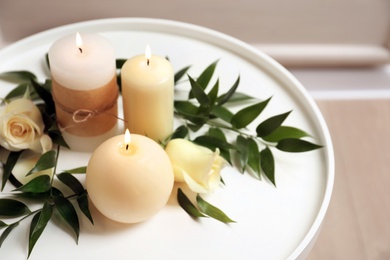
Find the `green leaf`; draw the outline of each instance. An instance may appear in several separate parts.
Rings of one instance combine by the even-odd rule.
[[[29,257],[36,243],[46,227],[48,222],[51,218],[52,214],[52,207],[48,201],[46,201],[43,206],[42,211],[41,211],[34,215],[34,216],[31,222],[30,227],[29,235],[28,256]]]
[[[73,168],[73,169],[66,170],[66,172],[73,174],[79,174],[86,173],[87,166],[86,168],[86,166],[82,166],[82,167]]]
[[[2,221],[0,221],[0,229],[5,227],[10,226]]]
[[[196,106],[190,102],[186,101],[176,101],[174,106],[175,106],[176,113],[181,116],[193,123],[198,127],[199,127],[203,126],[205,122],[209,119],[208,115],[203,115],[199,113],[199,107]]]
[[[116,59],[116,69],[121,69],[126,61],[128,60],[126,59]]]
[[[220,149],[235,149],[237,148],[233,145],[219,138],[214,137],[214,136],[203,135],[195,138],[193,142],[206,147],[217,147]]]
[[[53,121],[49,115],[49,119],[47,119],[47,121],[51,120],[51,122],[45,122],[45,126],[49,126],[47,131],[53,143],[57,144],[60,146],[70,149],[70,148],[64,139],[62,135],[62,133],[58,127],[57,123],[54,120]]]
[[[212,111],[212,114],[226,122],[230,123],[232,118],[235,115],[226,108],[218,105],[219,106],[214,106],[211,111]]]
[[[175,110],[180,114],[186,116],[196,116],[197,110],[198,112],[198,107],[196,106],[192,103],[188,101],[175,101],[174,104]]]
[[[271,117],[260,123],[256,129],[257,135],[260,137],[264,137],[269,135],[273,132],[278,128],[279,128],[284,121],[291,112],[290,110],[289,112],[288,112]]]
[[[57,209],[60,214],[65,221],[67,222],[74,232],[76,236],[76,242],[78,242],[80,230],[79,222],[76,210],[75,209],[70,201],[62,196],[56,196],[58,197],[54,197],[54,202]]]
[[[210,136],[215,137],[226,142],[226,137],[224,133],[221,129],[216,127],[213,127],[209,129],[208,134]]]
[[[209,216],[210,217],[220,221],[224,223],[229,223],[236,222],[231,219],[222,211],[216,207],[207,202],[202,198],[198,194],[196,198],[198,205],[202,212]]]
[[[48,53],[46,53],[45,56],[45,62],[49,70],[50,70],[50,62]]]
[[[56,152],[53,150],[51,150],[41,155],[34,167],[28,172],[26,176],[28,176],[35,173],[55,167],[56,163]]]
[[[37,220],[35,224],[34,222],[34,227],[30,226],[30,231],[31,235],[33,235],[41,230],[43,230],[50,219],[52,215],[53,208],[49,200],[46,200],[42,208],[38,213],[40,213],[36,220]],[[35,216],[36,217],[38,214],[35,215]]]
[[[261,178],[261,170],[260,166],[261,158],[259,149],[257,144],[256,141],[251,138],[249,138],[247,139],[248,147],[248,154],[249,152],[248,163],[249,167],[256,173],[259,178]]]
[[[174,78],[174,83],[176,84],[187,72],[191,66],[189,66],[182,68],[182,69],[175,73]]]
[[[267,105],[271,98],[266,99],[268,100],[263,101],[247,107],[237,112],[231,119],[231,123],[234,128],[239,129],[245,127],[249,124],[255,119],[257,118]]]
[[[238,135],[236,139],[236,144],[239,157],[240,160],[241,172],[245,172],[246,167],[249,159],[249,146],[248,142],[246,138],[240,135]]]
[[[255,98],[246,94],[239,92],[234,92],[233,94],[226,103],[226,104],[230,103],[229,104],[237,102],[243,103],[241,102],[251,100],[255,99]],[[222,95],[219,99],[223,98],[224,96]]]
[[[20,150],[22,151],[14,152],[11,151],[8,156],[5,164],[3,169],[2,184],[1,191],[3,191],[7,181],[12,173],[12,171],[20,156],[24,150]]]
[[[42,86],[48,93],[49,91],[49,93],[51,97],[52,85],[52,80],[50,79],[46,79],[43,85]]]
[[[117,79],[116,81],[118,88],[119,93],[122,93],[122,83],[121,74],[117,74]]]
[[[5,72],[0,74],[0,79],[6,80],[8,81],[21,83],[25,83],[30,81],[30,79],[37,79],[37,77],[32,73],[28,71],[24,71],[23,70],[19,71],[13,71]]]
[[[77,201],[80,209],[83,213],[90,221],[93,225],[94,223],[94,222],[91,214],[89,208],[89,203],[88,199],[87,192],[85,192],[83,193],[77,197]]]
[[[181,127],[176,128],[176,129],[173,134],[172,133],[171,139],[181,138],[185,138],[188,134],[188,128],[184,125],[179,126]]]
[[[208,132],[208,136],[210,136],[219,139],[224,142],[228,142],[224,133],[221,129],[216,127],[211,127]],[[231,166],[231,159],[230,150],[219,147],[221,157],[222,156]],[[203,144],[203,146],[205,146],[212,150],[216,150],[214,149],[218,147],[211,145],[210,143],[207,147],[206,144]]]
[[[12,185],[16,188],[22,186],[23,184],[17,180],[13,174],[12,173],[9,177],[9,179],[8,179]]]
[[[41,193],[49,191],[51,187],[50,177],[47,175],[42,175],[33,179],[24,185],[18,188],[14,189],[14,191],[28,192],[35,193]]]
[[[270,134],[266,136],[263,137],[264,140],[270,142],[277,142],[281,140],[281,139],[292,138],[300,138],[310,136],[307,133],[297,128],[288,126],[281,126],[278,128]]]
[[[202,123],[194,124],[189,123],[188,125],[187,123],[188,128],[192,130],[190,131],[196,132],[201,129],[203,125]]]
[[[312,143],[304,140],[293,138],[286,138],[288,139],[283,139],[278,142],[276,146],[276,148],[282,151],[289,152],[305,152],[317,149],[324,147],[323,146],[315,144]]]
[[[228,92],[224,94],[219,97],[218,96],[217,103],[220,107],[221,106],[230,100],[234,94],[237,89],[239,85],[240,79],[240,77],[238,77],[236,81],[233,85],[228,91]]]
[[[32,200],[36,200],[40,202],[45,200],[49,198],[51,195],[50,191],[45,191],[47,192],[42,192],[38,193],[28,192],[14,193],[13,195],[18,197],[20,198],[24,198]]]
[[[188,76],[191,86],[191,88],[192,92],[191,92],[200,104],[202,106],[210,106],[210,100],[208,96],[205,92],[203,88],[200,86],[198,82],[197,82],[189,76]]]
[[[261,160],[261,167],[264,173],[271,182],[276,186],[275,179],[275,164],[273,155],[271,151],[268,146],[260,152]]]
[[[31,212],[27,206],[23,203],[17,200],[9,199],[3,198],[5,199],[0,199],[0,216],[12,217],[16,217],[28,214]]]
[[[218,60],[208,66],[201,74],[198,78],[196,82],[203,88],[201,89],[206,89],[213,75],[218,62]]]
[[[50,137],[51,138],[53,143],[69,149],[70,149],[69,145],[68,145],[63,137],[61,132],[57,131],[55,131],[49,130],[48,133]]]
[[[217,80],[215,84],[212,89],[211,89],[207,95],[208,95],[209,99],[210,105],[213,106],[217,99],[218,94],[219,90],[219,80]]]
[[[57,174],[58,179],[67,186],[75,193],[78,195],[82,194],[85,190],[83,186],[77,178],[76,178],[71,174],[67,172],[61,172],[63,173]]]
[[[178,189],[177,198],[178,202],[181,207],[191,216],[196,218],[203,217],[207,217],[197,209],[183,192],[180,188]]]
[[[31,83],[34,89],[39,96],[45,103],[47,107],[46,108],[47,113],[50,115],[55,114],[55,106],[51,92],[46,88],[48,88],[47,85],[44,88],[44,86],[39,84],[35,79],[31,79]],[[44,84],[50,84],[49,83],[50,81],[48,81]]]
[[[44,103],[38,102],[40,103],[36,104],[41,113],[42,118],[44,123],[45,129],[44,127],[44,132],[48,132],[46,131],[51,130],[53,124],[55,124],[54,118],[53,114],[52,116],[48,114],[45,110],[46,109],[46,105]]]
[[[204,118],[203,123],[207,122],[210,117],[210,112],[211,110],[209,105],[200,105],[197,111],[197,116],[202,116],[200,117]]]
[[[4,98],[5,100],[9,100],[17,98],[22,98],[29,89],[29,83],[24,83],[20,84],[9,92]],[[31,97],[31,91],[29,91],[30,93],[30,99]]]
[[[12,224],[7,227],[3,232],[0,237],[0,247],[1,247],[3,243],[13,229],[17,227],[19,224],[19,222],[16,222]]]

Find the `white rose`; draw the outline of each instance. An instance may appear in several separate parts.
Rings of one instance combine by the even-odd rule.
[[[52,148],[52,142],[49,136],[44,134],[44,125],[40,111],[34,103],[30,100],[25,98],[21,98],[12,101],[2,108],[0,115],[0,145],[11,151],[19,151],[25,149],[30,149],[34,151],[44,153]]]
[[[219,155],[219,151],[218,149],[214,152],[207,148],[195,144],[190,141],[183,139],[172,139],[167,145],[165,150],[171,161],[173,168],[176,182],[185,182],[191,190],[197,193],[205,193],[214,191],[219,186],[220,180],[220,172],[226,161]]]

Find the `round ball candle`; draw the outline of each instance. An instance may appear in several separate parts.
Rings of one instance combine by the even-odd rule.
[[[170,196],[173,187],[174,179],[173,170],[169,158],[161,146],[151,139],[141,135],[132,134],[130,139],[130,135],[128,131],[124,135],[119,135],[111,138],[104,142],[95,150],[90,159],[87,167],[86,178],[86,186],[90,199],[98,210],[107,217],[115,221],[125,223],[134,223],[143,221],[148,219],[162,209],[166,204]]]
[[[122,68],[121,73],[123,104],[123,109],[126,127],[133,133],[147,136],[156,141],[162,141],[170,135],[173,131],[174,74],[172,66],[167,59],[152,54],[148,45],[144,54],[134,57],[126,61]]]
[[[57,119],[64,138],[72,150],[83,151],[92,151],[101,143],[105,140],[117,134],[117,108],[118,88],[116,82],[116,69],[114,49],[111,43],[103,37],[95,34],[72,34],[59,39],[50,48],[48,54],[52,79],[52,88],[53,98],[55,102]]]

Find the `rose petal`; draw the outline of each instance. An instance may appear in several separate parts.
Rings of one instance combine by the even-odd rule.
[[[183,182],[185,181],[184,178],[183,174],[184,170],[180,167],[177,165],[172,165],[174,173],[174,178],[175,182]]]
[[[227,162],[219,155],[220,153],[219,149],[217,148],[215,152],[215,157],[211,172],[210,171],[209,187],[210,191],[214,191],[217,187],[218,189],[221,180],[220,173],[221,169],[225,166]]]
[[[31,141],[27,149],[31,149],[33,151],[38,153],[42,153],[43,149],[42,151],[42,146],[40,140],[40,138],[36,138],[32,143]]]
[[[209,191],[208,189],[204,187],[194,180],[185,172],[183,172],[183,176],[186,183],[191,190],[197,193],[208,193]]]
[[[52,149],[52,142],[51,138],[47,135],[42,135],[40,139],[40,143],[42,148],[42,153],[44,153]]]
[[[48,149],[51,149],[51,139],[50,141],[44,136],[41,142],[41,138],[44,130],[44,123],[40,112],[37,106],[29,99],[21,98],[12,101],[1,110],[2,114],[0,118],[0,144],[5,148],[11,151],[19,151],[23,149],[31,149],[35,151],[41,152]]]
[[[166,151],[171,161],[172,165],[185,170],[188,175],[194,180],[199,183],[207,182],[209,172],[212,167],[214,159],[214,154],[211,150],[197,145],[187,140],[183,139],[174,139],[167,144]],[[180,173],[176,174],[176,175],[180,176]]]
[[[221,169],[225,163],[225,160],[219,155],[219,151],[218,149],[214,152],[207,148],[195,144],[185,139],[174,139],[169,142],[166,148],[166,151],[171,161],[174,170],[176,183],[185,181],[191,190],[198,193],[204,193],[213,191],[220,185],[220,173]]]

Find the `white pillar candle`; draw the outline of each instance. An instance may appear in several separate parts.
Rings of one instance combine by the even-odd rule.
[[[156,141],[162,141],[170,135],[173,130],[174,74],[172,66],[167,59],[151,54],[148,46],[145,55],[140,55],[132,58],[126,61],[121,70],[122,90],[125,124],[131,133],[135,133],[147,136]]]
[[[103,37],[95,34],[84,34],[80,37],[76,37],[76,33],[64,37],[54,42],[49,51],[50,68],[52,77],[53,85],[52,91],[56,106],[57,121],[62,129],[63,136],[72,150],[83,151],[92,151],[103,141],[117,134],[117,102],[118,90],[116,82],[116,70],[114,50],[110,42]]]
[[[115,221],[125,223],[134,223],[146,220],[162,209],[166,204],[172,191],[174,180],[173,170],[169,158],[161,146],[151,139],[141,135],[131,134],[131,140],[128,140],[130,135],[127,130],[125,135],[120,135],[113,137],[106,141],[97,148],[92,155],[87,167],[86,178],[86,186],[90,199],[98,210],[107,217]]]

